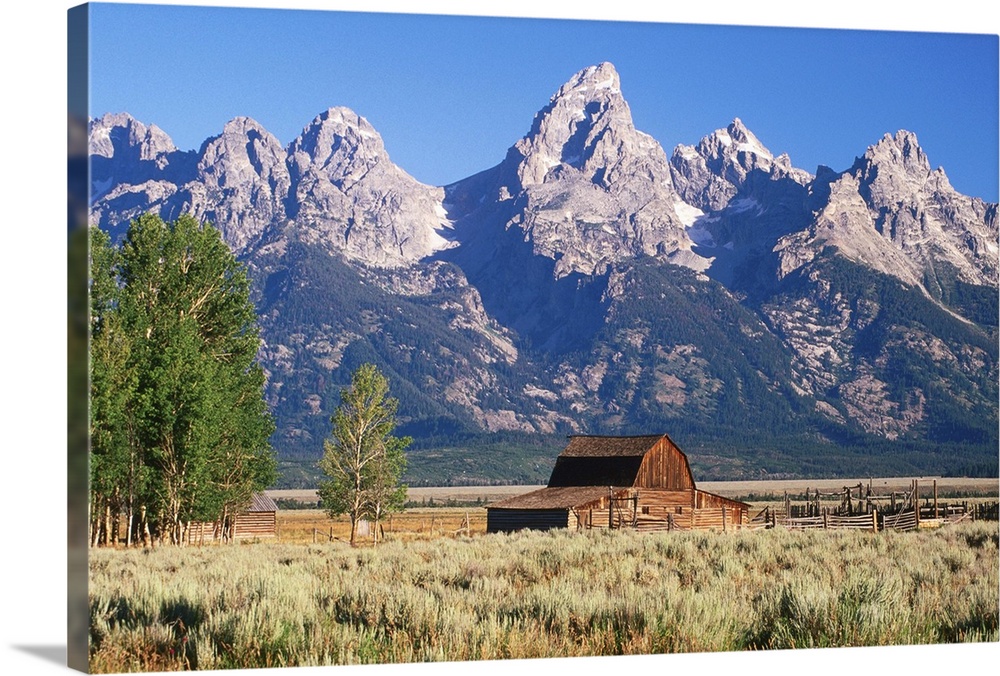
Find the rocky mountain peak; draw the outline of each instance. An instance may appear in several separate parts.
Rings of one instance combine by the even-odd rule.
[[[393,163],[386,152],[382,138],[365,118],[345,107],[334,107],[318,115],[288,147],[287,158],[290,180],[288,217],[294,219],[300,236],[311,242],[320,241],[346,257],[372,266],[391,267],[409,264],[451,245],[440,233],[449,226],[442,203],[444,190],[422,184]]]
[[[717,170],[723,170],[734,183],[741,183],[749,172],[758,169],[769,172],[774,156],[763,144],[744,124],[739,118],[735,118],[725,129],[718,130],[701,141],[698,146],[698,152]]]
[[[90,122],[90,154],[97,157],[112,158],[118,155],[128,154],[141,161],[164,161],[165,156],[178,150],[169,136],[155,125],[146,125],[138,121],[127,113],[107,114]]]
[[[382,138],[367,120],[348,108],[335,106],[317,116],[289,146],[289,155],[292,172],[305,173],[311,168],[322,167],[323,173],[332,181],[344,189],[348,188],[380,162],[389,162]]]
[[[955,279],[974,285],[995,286],[998,264],[996,211],[981,200],[961,195],[952,188],[942,168],[931,171],[929,161],[913,133],[904,130],[892,135],[887,134],[842,174],[823,178],[830,183],[818,209],[815,227],[791,236],[778,245],[783,270],[796,268],[805,260],[814,258],[825,245],[834,244],[846,256],[868,267],[898,278],[909,284],[925,287],[929,295],[953,283]]]
[[[620,76],[611,62],[603,62],[586,68],[577,73],[559,89],[553,99],[567,97],[572,95],[581,96],[587,99],[599,98],[607,96],[621,96]]]
[[[910,201],[924,189],[932,173],[928,158],[912,132],[901,130],[894,135],[886,134],[878,143],[869,147],[863,156],[857,159],[850,171],[859,179],[861,193],[876,207],[893,205],[903,199]]]
[[[95,205],[91,211],[91,220],[105,228],[115,237],[119,236],[131,220],[155,204],[159,207],[176,195],[178,186],[194,179],[197,153],[180,151],[167,134],[155,125],[146,125],[126,113],[116,113],[89,120],[90,196]]]
[[[787,178],[803,186],[813,178],[808,172],[794,168],[787,153],[776,157],[748,128],[741,119],[735,118],[727,127],[717,130],[702,139],[696,146],[678,145],[670,159],[674,187],[686,202],[704,211],[717,211],[723,209],[745,186],[750,176],[755,174],[767,181]]]
[[[248,135],[254,133],[270,135],[262,125],[252,118],[244,116],[238,116],[225,124],[223,130],[223,136],[230,135]]]
[[[185,187],[191,201],[186,208],[199,218],[214,223],[222,232],[225,238],[236,251],[241,251],[262,233],[269,223],[282,220],[285,216],[284,202],[288,194],[290,183],[289,173],[285,162],[285,151],[280,141],[250,117],[237,117],[227,123],[220,135],[209,139],[203,144],[197,166],[197,178]]]
[[[930,164],[914,133],[906,130],[900,130],[894,136],[887,133],[877,144],[869,148],[863,158],[870,164],[891,165],[903,168],[906,172],[914,175],[925,176],[930,172]]]
[[[644,156],[662,150],[652,138],[635,130],[629,107],[622,95],[619,76],[613,65],[607,62],[581,70],[571,77],[551,98],[549,104],[537,114],[529,134],[516,143],[507,160],[517,162],[516,172],[522,186],[534,185],[557,179],[569,168],[582,172],[585,178],[604,187],[610,187],[613,169],[630,163],[637,155]]]
[[[578,71],[563,84],[536,115],[529,133],[512,146],[503,163],[488,175],[452,189],[452,203],[477,205],[497,200],[509,206],[501,218],[521,231],[521,239],[531,244],[534,254],[556,260],[554,274],[557,279],[572,273],[603,274],[610,263],[641,255],[656,256],[702,267],[706,262],[690,253],[692,244],[674,208],[679,199],[673,189],[666,153],[654,138],[637,130],[621,90],[619,74],[611,63],[604,62]]]
[[[876,144],[868,148],[865,154],[857,159],[849,171],[859,178],[862,192],[875,207],[888,206],[922,199],[921,195],[934,193],[940,196],[957,196],[942,167],[932,170],[928,157],[917,141],[916,135],[909,131],[901,130],[894,136],[887,134]]]
[[[265,129],[256,121],[248,117],[238,117],[226,123],[220,135],[206,140],[201,149],[201,155],[198,165],[201,170],[212,172],[214,167],[221,162],[231,165],[236,161],[243,169],[246,164],[256,171],[263,169],[262,164],[274,165],[277,158],[283,164],[284,149],[278,139]],[[262,153],[268,156],[263,158]]]
[[[737,153],[747,153],[765,160],[773,159],[773,155],[745,125],[738,116],[723,130],[716,132],[718,140],[721,144]]]

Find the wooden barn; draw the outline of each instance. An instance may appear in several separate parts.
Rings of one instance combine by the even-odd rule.
[[[249,506],[234,518],[234,534],[236,539],[272,537],[276,536],[276,518],[277,506],[273,499],[262,493],[255,493]]]
[[[229,519],[229,523],[224,525],[232,531],[232,540],[276,537],[276,518],[277,506],[273,499],[263,493],[254,493],[247,508]],[[223,539],[223,524],[219,522],[212,523],[192,522],[187,530],[187,539],[189,543],[205,542]]]
[[[617,437],[577,435],[569,437],[569,443],[558,457],[547,487],[489,505],[487,509],[487,532],[502,532],[522,529],[581,528],[631,528],[642,530],[737,529],[747,524],[749,505],[697,489],[686,456],[667,435]]]

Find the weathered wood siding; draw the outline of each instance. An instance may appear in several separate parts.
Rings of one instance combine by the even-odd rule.
[[[646,489],[640,488],[638,491],[640,507],[657,508],[667,508],[672,509],[676,507],[687,507],[689,510],[695,507],[695,498],[696,492],[693,490],[676,490]]]
[[[244,538],[257,538],[274,537],[276,533],[276,512],[249,512],[240,514],[236,517],[235,526],[235,538],[239,539]]]
[[[570,509],[506,509],[490,508],[487,513],[487,532],[509,532],[527,528],[542,530],[547,530],[557,528],[567,528],[570,524]],[[577,525],[574,517],[573,528]]]
[[[654,488],[676,490],[693,490],[695,485],[686,456],[670,441],[668,437],[664,436],[644,456],[633,485],[642,488]]]
[[[238,515],[235,520],[234,539],[268,538],[276,536],[276,512],[245,512]],[[222,531],[221,524],[217,522],[191,522],[187,530],[187,543],[194,544],[222,539]]]

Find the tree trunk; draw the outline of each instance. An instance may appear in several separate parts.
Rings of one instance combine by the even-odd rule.
[[[140,518],[142,538],[143,548],[152,546],[152,540],[147,517],[147,510],[144,504],[140,509]]]
[[[93,548],[99,546],[100,528],[101,521],[100,516],[100,505],[98,504],[98,500],[94,499],[91,504],[89,526],[90,524],[90,543]]]
[[[131,548],[133,541],[134,513],[131,508],[127,512],[127,520],[126,543],[126,548]]]
[[[110,545],[111,533],[111,507],[109,503],[105,505],[103,534],[104,544],[106,546]]]

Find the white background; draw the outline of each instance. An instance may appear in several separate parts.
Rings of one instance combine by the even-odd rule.
[[[0,137],[3,208],[0,276],[4,376],[0,388],[5,443],[0,448],[5,458],[0,536],[3,589],[0,598],[0,663],[4,674],[62,673],[66,640],[65,456],[66,304],[65,167],[66,81],[66,10],[76,3],[37,0],[9,4],[0,26],[2,93]],[[930,9],[928,4],[844,0],[834,3],[761,3],[701,0],[681,9],[647,9],[644,0],[556,2],[552,0],[509,0],[499,5],[449,1],[379,1],[298,0],[293,2],[214,0],[212,5],[316,8],[574,18],[990,33],[999,33],[996,10],[977,0],[950,0]],[[393,666],[312,668],[307,673],[353,675],[505,674],[573,671],[580,674],[605,674],[610,670],[637,675],[692,671],[750,674],[820,674],[911,673],[919,676],[996,668],[1000,661],[1000,643],[969,646],[934,646],[550,660]],[[228,673],[287,674],[279,669]]]

